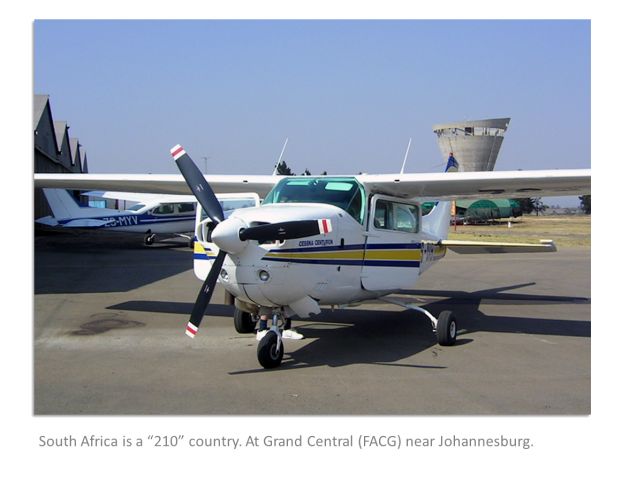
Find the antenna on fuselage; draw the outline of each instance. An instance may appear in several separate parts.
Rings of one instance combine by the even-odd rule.
[[[288,142],[288,138],[286,138],[278,160],[275,165],[274,170],[272,173],[272,175],[277,175],[277,171],[282,159],[282,157]]]
[[[412,139],[413,138],[409,138],[408,146],[407,147],[404,158],[400,174],[403,174],[409,152]]]

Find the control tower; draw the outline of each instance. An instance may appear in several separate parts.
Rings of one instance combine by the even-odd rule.
[[[432,130],[437,134],[438,144],[444,161],[446,161],[451,151],[459,164],[459,171],[489,171],[493,170],[505,134],[511,118],[499,118],[482,120],[466,121],[435,125]]]

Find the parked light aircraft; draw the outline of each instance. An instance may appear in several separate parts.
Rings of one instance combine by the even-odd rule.
[[[89,192],[84,195],[97,197],[132,201],[136,204],[124,210],[107,208],[87,207],[80,206],[66,189],[44,189],[44,194],[54,216],[40,217],[36,222],[46,225],[56,227],[84,229],[98,229],[122,232],[143,233],[145,245],[152,245],[158,235],[177,235],[190,239],[191,245],[195,242],[191,234],[195,231],[196,201],[194,195],[162,195],[146,193],[112,192]],[[257,194],[220,194],[222,207],[227,215],[235,209],[258,205],[259,199]]]
[[[452,198],[477,198],[575,195],[590,192],[590,170],[555,170],[499,172],[455,172],[457,165],[450,161],[445,173],[304,177],[244,176],[203,176],[182,147],[178,145],[170,151],[183,177],[175,175],[155,175],[35,174],[35,186],[129,190],[170,193],[183,193],[187,187],[198,200],[194,253],[194,272],[203,282],[185,331],[190,338],[196,335],[217,281],[235,298],[235,327],[239,333],[254,332],[256,317],[267,315],[271,328],[258,344],[256,357],[264,368],[274,368],[281,364],[284,351],[282,328],[286,319],[292,316],[307,318],[320,312],[320,306],[343,306],[378,298],[421,312],[431,323],[441,345],[454,345],[459,325],[452,311],[444,311],[437,318],[422,307],[401,302],[387,296],[411,285],[450,249],[462,253],[487,253],[555,251],[555,245],[549,241],[532,244],[520,244],[455,241],[447,239]],[[236,210],[227,217],[219,203],[222,192],[253,192],[266,197],[261,206]],[[434,198],[439,202],[429,214],[421,217],[422,198]]]

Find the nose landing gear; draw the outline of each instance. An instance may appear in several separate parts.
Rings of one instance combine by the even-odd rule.
[[[284,353],[281,330],[285,320],[282,314],[274,313],[272,317],[272,322],[270,330],[267,333],[259,342],[257,349],[257,357],[259,362],[264,368],[269,369],[275,368],[281,365]]]
[[[279,335],[272,331],[269,331],[260,341],[257,348],[257,357],[259,362],[264,368],[269,369],[275,368],[281,365],[284,352],[283,343]]]

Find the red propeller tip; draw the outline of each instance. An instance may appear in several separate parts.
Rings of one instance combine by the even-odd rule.
[[[197,327],[191,323],[188,323],[185,334],[191,338],[194,338],[198,330],[198,327]]]
[[[171,155],[172,155],[174,160],[176,160],[184,154],[186,153],[182,146],[178,144],[173,147],[170,151]]]

